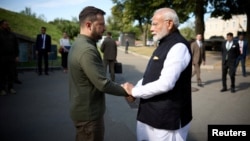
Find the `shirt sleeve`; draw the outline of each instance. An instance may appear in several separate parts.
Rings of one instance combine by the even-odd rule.
[[[98,51],[92,48],[87,51],[79,57],[79,61],[81,66],[82,69],[83,67],[84,72],[86,75],[88,79],[98,90],[103,92],[109,94],[120,96],[124,96],[127,95],[126,91],[117,83],[112,81],[109,79],[107,79],[102,62],[101,58]]]
[[[181,73],[188,65],[191,60],[191,56],[185,44],[181,43],[176,43],[170,50],[166,57],[159,79],[155,81],[148,83],[144,85],[141,85],[142,81],[142,79],[138,82],[132,90],[132,96],[139,98],[142,98],[147,99],[157,95],[159,95],[166,92],[172,90],[175,85],[176,81],[178,80]]]
[[[61,39],[58,41],[60,42],[60,46],[63,46],[63,40]]]
[[[135,86],[136,87],[142,86],[142,83],[143,79],[140,79]]]

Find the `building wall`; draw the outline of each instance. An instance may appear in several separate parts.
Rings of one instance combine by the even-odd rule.
[[[212,36],[223,36],[225,39],[228,32],[231,32],[235,35],[233,36],[237,36],[238,32],[242,32],[246,31],[247,27],[247,19],[246,15],[235,15],[231,17],[233,18],[229,20],[222,20],[221,17],[215,18],[208,18],[206,22],[205,20],[205,30],[204,37],[205,39],[209,39]]]

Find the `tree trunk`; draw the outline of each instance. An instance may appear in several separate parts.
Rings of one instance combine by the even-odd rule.
[[[145,33],[144,28],[142,24],[141,20],[138,20],[139,24],[139,28],[142,34],[141,38],[142,38],[143,45],[145,45]]]
[[[144,34],[143,37],[143,46],[144,46],[148,45],[145,43],[147,43],[148,35],[147,37],[148,33],[148,26],[149,25],[145,24],[143,34]]]
[[[250,12],[246,12],[247,18],[247,24],[246,35],[248,43],[250,43],[250,21],[249,23],[250,17]],[[248,51],[250,48],[250,46],[248,46]]]
[[[196,0],[196,5],[194,13],[195,15],[195,31],[196,35],[199,34],[200,34],[204,37],[205,26],[204,23],[204,0]]]

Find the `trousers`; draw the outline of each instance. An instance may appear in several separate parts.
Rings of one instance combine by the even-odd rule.
[[[185,126],[184,127],[177,130],[172,130],[158,129],[150,126],[146,124],[139,121],[137,121],[137,141],[186,141],[187,135],[190,127],[190,123],[189,123]]]
[[[76,130],[76,136],[75,141],[103,141],[104,139],[104,120],[105,119],[101,118],[100,119],[92,121],[74,121],[74,123]]]

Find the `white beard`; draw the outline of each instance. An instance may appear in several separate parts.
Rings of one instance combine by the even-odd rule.
[[[161,39],[169,34],[169,33],[166,29],[166,27],[164,27],[159,33],[154,35],[153,37],[153,41],[157,42],[157,41],[161,40]]]

